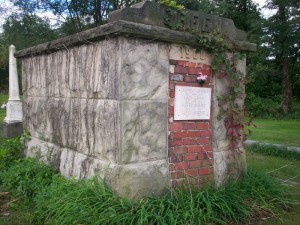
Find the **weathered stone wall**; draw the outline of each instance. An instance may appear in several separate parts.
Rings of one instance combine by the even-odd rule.
[[[234,154],[230,149],[223,118],[218,120],[220,110],[217,97],[223,95],[228,86],[226,79],[219,79],[211,71],[211,55],[203,51],[196,53],[195,46],[201,47],[197,35],[188,32],[194,28],[204,37],[211,32],[219,31],[224,37],[227,45],[235,51],[255,51],[256,46],[245,41],[245,33],[237,29],[231,20],[191,11],[187,13],[183,29],[187,32],[177,31],[166,28],[165,20],[169,10],[156,5],[152,2],[143,2],[130,9],[123,9],[111,14],[108,24],[17,52],[15,56],[22,60],[23,91],[24,97],[24,129],[30,132],[31,138],[27,145],[26,155],[34,157],[51,164],[67,177],[87,178],[100,173],[111,188],[120,195],[130,198],[162,194],[165,188],[187,182],[198,187],[206,181],[214,180],[217,187],[232,177],[236,177],[245,170],[245,156],[241,139],[238,144],[239,154]],[[175,90],[177,85],[182,90],[185,85],[190,90],[197,86],[196,77],[201,72],[209,76],[203,89],[195,88],[201,90],[211,91],[211,101],[201,103],[207,116],[198,120],[178,120],[174,115]],[[241,60],[237,66],[239,71],[245,76],[245,60]],[[242,107],[243,98],[235,102]]]
[[[231,157],[232,153],[228,148],[229,145],[223,120],[217,120],[219,109],[216,97],[222,95],[227,86],[225,81],[214,76],[210,67],[211,56],[203,51],[196,53],[194,48],[185,45],[171,44],[131,38],[117,37],[111,39],[82,45],[47,54],[23,58],[22,65],[24,104],[24,127],[31,135],[26,154],[40,159],[51,164],[67,177],[87,178],[98,174],[103,176],[108,184],[119,194],[131,198],[162,193],[168,185],[174,186],[187,182],[198,187],[214,178],[217,185],[221,185],[231,176],[243,171],[245,153],[238,154],[239,160]],[[209,77],[204,86],[212,88],[211,120],[196,120],[178,121],[174,120],[174,91],[176,85],[198,87],[196,77],[201,72]],[[238,63],[239,70],[245,75],[245,60]]]
[[[98,172],[109,173],[108,183],[112,183],[112,188],[122,195],[132,197],[137,197],[140,191],[144,194],[161,193],[167,182],[168,173],[167,156],[167,124],[163,122],[167,120],[168,96],[168,79],[169,61],[159,57],[159,43],[145,40],[118,37],[112,39],[87,44],[58,51],[50,54],[24,58],[22,64],[25,121],[24,126],[30,133],[32,137],[27,154],[44,157],[45,161],[52,161],[64,176],[89,177]],[[53,149],[53,159],[47,158],[49,146]],[[157,181],[156,187],[151,186]]]

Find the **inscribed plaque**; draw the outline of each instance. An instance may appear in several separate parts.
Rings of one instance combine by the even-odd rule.
[[[211,88],[194,87],[180,86],[175,86],[175,91],[174,114],[174,120],[203,120],[210,119],[211,99]]]

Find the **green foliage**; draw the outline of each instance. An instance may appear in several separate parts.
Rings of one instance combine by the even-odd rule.
[[[58,37],[57,31],[51,28],[49,21],[38,16],[33,14],[13,14],[6,19],[3,25],[3,32],[0,36],[0,80],[1,78],[0,86],[0,90],[7,91],[8,89],[8,59],[9,55],[8,52],[9,46],[13,44],[17,50],[20,50],[28,47],[55,39]]]
[[[0,177],[2,187],[4,190],[8,190],[12,192],[19,197],[23,197],[26,199],[30,200],[44,187],[51,183],[54,175],[54,173],[50,166],[46,166],[42,163],[37,162],[35,159],[31,159],[23,159],[15,160],[13,165],[3,172],[1,172]]]
[[[255,3],[251,0],[224,0],[220,1],[215,1],[217,5],[216,10],[217,14],[223,17],[232,19],[237,27],[247,32],[252,33],[252,32],[255,28],[256,30],[257,22],[261,20],[260,13],[260,12],[256,3]]]
[[[186,18],[186,11],[183,5],[180,5],[175,2],[177,1],[171,0],[159,0],[159,3],[165,6],[166,7],[164,19],[164,24],[169,28],[173,30],[182,30],[184,25],[184,22]]]
[[[267,6],[271,9],[275,9],[277,12],[266,21],[264,30],[265,32],[265,43],[269,48],[269,57],[274,61],[276,70],[278,71],[281,77],[282,98],[281,105],[282,110],[285,114],[291,111],[292,107],[292,91],[293,87],[292,82],[297,76],[298,72],[290,69],[295,67],[299,62],[299,52],[300,48],[298,44],[300,35],[299,22],[300,24],[300,14],[299,12],[300,2],[293,0],[289,1],[273,0],[269,0]]]
[[[31,202],[34,211],[30,224],[40,225],[49,224],[53,225],[86,224],[197,224],[215,224],[246,223],[253,217],[261,215],[263,210],[264,214],[273,215],[286,207],[287,196],[285,192],[285,188],[265,174],[249,171],[242,181],[232,183],[220,188],[207,187],[200,190],[194,190],[190,187],[170,190],[163,196],[130,201],[120,197],[113,193],[99,177],[88,180],[67,180],[54,173],[50,167],[31,159],[20,159],[17,153],[15,159],[0,176],[2,183],[2,190],[9,190],[16,196],[25,198],[25,203]],[[16,143],[8,145],[15,147]]]
[[[247,113],[253,117],[262,118],[275,118],[282,119],[286,118],[291,119],[299,119],[300,117],[300,104],[299,100],[293,99],[293,108],[289,114],[283,114],[282,110],[280,106],[281,102],[281,95],[274,95],[271,97],[265,98],[267,97],[261,97],[257,96],[251,92],[248,92],[245,100],[245,104],[247,109]]]
[[[159,0],[159,3],[171,8],[179,11],[183,11],[185,8],[184,6],[176,3],[176,0]]]
[[[216,5],[213,1],[207,0],[200,0],[202,1],[196,0],[176,0],[177,4],[182,5],[187,9],[197,11],[201,11],[207,13],[216,14]]]
[[[14,44],[18,50],[25,48],[51,40],[57,38],[58,36],[55,30],[51,29],[50,22],[47,20],[40,17],[36,15],[24,14],[14,14],[7,18],[3,26],[3,34],[2,38],[1,47],[5,47],[6,50],[12,44]]]
[[[268,145],[260,145],[256,144],[258,145],[252,145],[247,147],[247,149],[250,153],[253,152],[258,153],[264,155],[277,157],[289,159],[294,160],[300,160],[300,153],[298,152],[291,151],[287,150],[287,147],[283,147]]]
[[[3,171],[7,168],[8,168],[14,164],[16,160],[19,160],[22,156],[22,150],[23,146],[20,141],[20,138],[11,138],[13,139],[8,139],[4,141],[4,143],[1,142],[0,145],[0,173],[2,174]],[[0,178],[0,182],[1,184],[1,180]],[[0,176],[1,178],[1,174]]]
[[[266,175],[250,172],[241,183],[234,183],[230,185],[219,189],[211,188],[205,188],[201,191],[192,190],[188,188],[184,189],[177,189],[170,192],[159,198],[146,198],[134,201],[129,201],[117,196],[108,189],[101,179],[95,178],[91,180],[75,181],[67,181],[61,180],[53,183],[37,195],[36,200],[36,212],[33,221],[34,224],[57,224],[61,225],[66,224],[188,224],[226,224],[234,222],[246,222],[252,216],[262,210],[266,211],[271,214],[280,208],[284,202],[284,188]]]
[[[33,159],[21,159],[15,161],[15,164],[10,167],[5,171],[1,175],[2,187],[7,190],[11,190],[18,196],[22,196],[31,198],[36,194],[38,190],[41,186],[49,184],[51,180],[52,175],[52,171],[49,167],[45,167],[44,164],[39,163]]]
[[[25,13],[30,15],[37,14],[41,12],[50,12],[54,14],[61,21],[56,25],[60,26],[62,34],[70,34],[84,30],[93,27],[101,25],[107,22],[108,14],[113,11],[119,9],[123,7],[128,7],[136,3],[141,2],[141,0],[64,0],[66,1],[56,0],[39,1],[33,0],[13,0],[14,6],[15,6]]]
[[[269,118],[277,118],[281,116],[282,114],[280,107],[279,108],[280,102],[268,98],[264,98],[255,96],[253,93],[248,93],[246,97],[246,101],[245,102],[247,110],[247,111],[252,117]]]
[[[218,66],[220,66],[220,63],[224,63],[225,59],[221,54],[228,50],[228,47],[225,42],[223,37],[220,34],[214,33],[213,34],[205,36],[199,36],[198,39],[198,44],[207,51],[214,54],[212,65],[213,69],[217,69]],[[195,34],[199,33],[197,32],[199,31],[194,31]],[[202,49],[197,49],[195,50],[199,51]]]
[[[244,112],[245,110],[243,104],[237,102],[244,100],[245,93],[244,92],[245,77],[237,68],[238,61],[245,57],[244,53],[233,52],[220,34],[215,34],[215,33],[204,36],[200,36],[195,30],[194,33],[199,35],[198,37],[199,51],[203,48],[204,49],[212,54],[212,60],[211,67],[217,77],[227,83],[227,87],[223,95],[217,96],[218,104],[220,108],[218,119],[223,119],[225,124],[227,137],[230,142],[229,149],[236,153],[240,152],[238,143],[244,138],[244,128],[246,124],[244,120]]]

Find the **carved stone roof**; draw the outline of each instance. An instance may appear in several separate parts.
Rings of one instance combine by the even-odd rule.
[[[213,32],[217,32],[225,36],[229,46],[233,49],[244,51],[256,51],[256,44],[250,43],[246,41],[246,33],[236,28],[232,20],[202,13],[194,11],[189,11],[182,22],[182,30],[180,31],[167,28],[165,18],[173,18],[171,23],[177,23],[180,19],[180,14],[176,11],[148,1],[134,5],[130,8],[126,8],[114,11],[109,16],[109,23],[101,26],[59,39],[35,46],[16,52],[15,56],[19,58],[24,57],[28,57],[35,55],[49,53],[70,47],[85,44],[110,37],[121,35],[174,43],[178,43],[192,45],[198,45],[197,36],[191,32],[195,30],[200,31],[201,36]]]

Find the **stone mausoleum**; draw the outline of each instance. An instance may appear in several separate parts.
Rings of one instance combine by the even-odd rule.
[[[211,68],[211,55],[203,49],[196,52],[197,38],[191,31],[196,30],[205,35],[216,31],[223,36],[234,51],[255,51],[256,45],[247,42],[245,33],[235,27],[232,20],[192,11],[187,12],[182,31],[170,30],[166,24],[166,19],[172,10],[152,2],[146,1],[129,8],[118,10],[110,14],[108,24],[60,39],[19,51],[15,55],[22,63],[24,129],[30,133],[30,139],[27,144],[26,155],[30,157],[36,157],[60,170],[61,174],[66,177],[86,178],[100,174],[111,188],[121,196],[132,198],[162,194],[165,189],[187,183],[200,188],[206,182],[213,182],[217,185],[221,185],[231,176],[242,173],[245,169],[245,154],[242,148],[242,139],[239,145],[241,152],[237,157],[230,157],[229,143],[223,119],[216,119],[220,110],[217,98],[226,88],[226,83],[216,77]],[[201,88],[195,79],[200,73],[205,74],[208,78]],[[240,72],[245,75],[245,59],[241,59],[237,66]],[[172,13],[174,22],[179,18]]]

